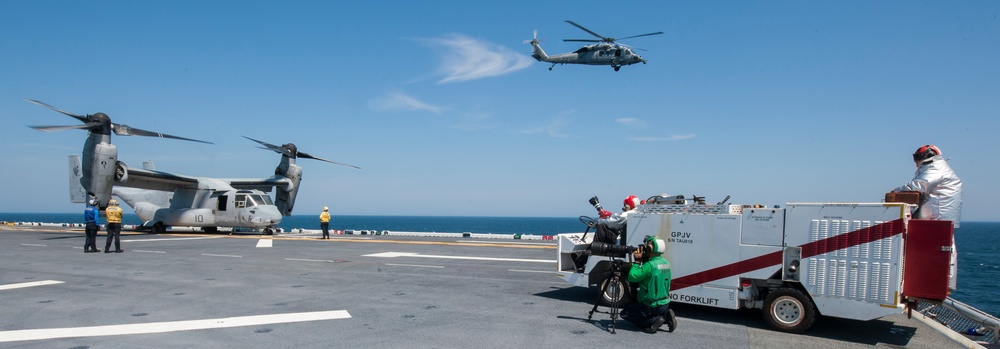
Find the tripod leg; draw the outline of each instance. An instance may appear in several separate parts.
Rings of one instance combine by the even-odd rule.
[[[612,322],[611,327],[611,333],[616,335],[616,321],[618,317],[619,313],[619,302],[621,295],[620,293],[622,292],[619,282],[620,282],[620,275],[617,273],[615,273],[608,285],[615,284],[614,288],[612,292],[611,317]]]
[[[597,310],[602,301],[603,296],[607,290],[608,285],[610,285],[610,283],[605,283],[605,284],[601,289],[598,294],[596,302],[595,302],[593,307],[588,314],[588,320],[591,320],[594,312],[597,312]]]

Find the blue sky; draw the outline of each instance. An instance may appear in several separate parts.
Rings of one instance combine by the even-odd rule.
[[[215,142],[211,145],[141,137],[114,137],[120,160],[135,168],[152,159],[159,170],[191,175],[223,177],[268,177],[279,155],[258,149],[246,136],[277,144],[294,142],[303,152],[358,166],[361,170],[301,159],[304,177],[295,214],[317,214],[325,204],[336,214],[377,215],[542,216],[568,217],[594,214],[586,199],[597,194],[608,208],[617,208],[628,193],[646,197],[662,193],[706,196],[711,203],[731,194],[733,203],[781,205],[787,202],[879,202],[888,190],[913,178],[912,151],[927,142],[938,145],[965,183],[964,220],[999,221],[992,198],[1000,197],[995,137],[1000,120],[1000,1],[854,1],[832,2],[770,1],[709,2],[641,1],[610,5],[605,1],[418,1],[1,1],[0,10],[0,96],[2,181],[8,185],[0,212],[74,212],[82,208],[67,201],[67,156],[81,151],[86,132],[76,130],[48,133],[31,130],[27,125],[69,125],[77,121],[24,101],[33,98],[77,114],[104,112],[119,124]],[[573,20],[604,36],[621,37],[658,31],[666,34],[627,40],[650,62],[613,71],[610,67],[561,65],[548,72],[549,64],[533,61],[527,40],[536,29],[548,54],[572,51],[582,45],[561,40],[589,37],[563,20]]]

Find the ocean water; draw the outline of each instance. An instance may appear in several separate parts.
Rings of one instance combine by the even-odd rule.
[[[549,235],[570,232],[582,232],[587,228],[576,218],[553,217],[549,218],[531,217],[442,217],[420,216],[332,216],[330,229],[378,230],[421,232],[438,232]],[[962,222],[961,227],[956,230],[956,244],[959,254],[958,289],[950,296],[995,316],[1000,316],[1000,301],[997,297],[1000,293],[994,289],[992,283],[1000,277],[1000,222]],[[83,212],[71,214],[31,213],[26,214],[10,213],[0,213],[0,221],[21,222],[83,223]],[[296,215],[285,217],[279,227],[288,230],[296,228],[319,229],[318,215]],[[123,224],[141,224],[140,220],[133,214],[126,214],[123,218]],[[678,264],[682,261],[671,261]]]

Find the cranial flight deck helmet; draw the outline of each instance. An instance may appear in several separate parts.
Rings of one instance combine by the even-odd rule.
[[[118,204],[117,200],[112,198],[113,199],[110,199],[108,204],[111,206],[118,206]]]
[[[665,249],[666,245],[664,240],[660,238],[651,236],[646,236],[644,239],[644,243],[648,244],[651,248],[650,252],[654,255],[661,255],[665,253]]]
[[[640,203],[640,199],[639,199],[634,195],[630,195],[624,199],[623,202],[623,211],[628,211],[636,208]]]
[[[936,146],[928,144],[921,147],[916,150],[913,154],[913,159],[916,165],[918,166],[923,163],[928,162],[932,157],[936,156],[941,155],[941,152]]]

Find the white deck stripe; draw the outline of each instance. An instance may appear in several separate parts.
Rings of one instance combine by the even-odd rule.
[[[257,244],[256,246],[257,248],[272,247],[273,241],[272,239],[260,239]]]
[[[526,259],[512,258],[477,257],[469,256],[455,256],[433,255],[424,255],[417,253],[387,252],[363,255],[365,257],[379,257],[384,258],[407,257],[434,258],[445,259],[474,260],[497,261],[531,262],[546,263],[555,263],[555,260]]]
[[[40,244],[35,244],[23,243],[20,245],[25,246],[30,246],[41,247],[45,247],[48,245]]]
[[[339,319],[350,318],[350,314],[345,310],[276,314],[211,319],[148,323],[142,324],[113,325],[65,328],[18,330],[8,331],[0,331],[0,342],[8,342],[62,338],[104,336],[138,334],[161,333],[179,331],[224,328],[246,326]]]
[[[444,266],[428,265],[405,264],[403,264],[385,263],[385,265],[392,266],[403,266],[410,267],[429,268],[444,268]]]
[[[38,286],[49,285],[65,283],[63,281],[49,280],[45,280],[43,281],[39,281],[20,283],[14,284],[0,285],[0,290],[6,290]]]
[[[210,237],[199,237],[177,238],[169,238],[147,239],[121,239],[122,242],[143,242],[166,241],[192,240],[213,239],[224,238],[221,236],[212,236]]]
[[[234,255],[216,254],[202,254],[202,256],[222,257],[239,258],[243,257],[239,255]]]

